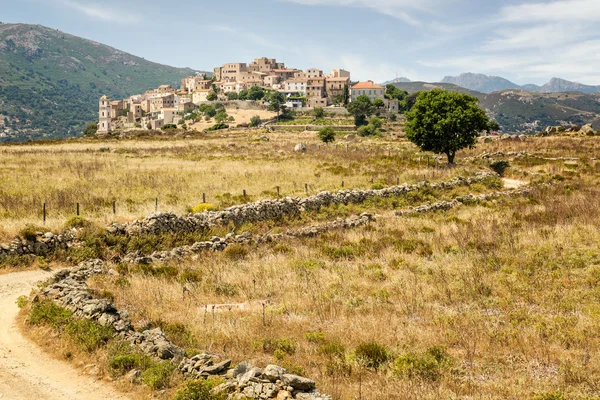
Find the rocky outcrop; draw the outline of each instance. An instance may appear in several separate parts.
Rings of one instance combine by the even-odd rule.
[[[405,184],[377,190],[344,190],[337,192],[323,192],[305,198],[287,197],[282,199],[264,200],[236,206],[220,211],[207,211],[203,213],[180,216],[170,213],[160,213],[151,215],[142,220],[137,220],[124,225],[114,224],[108,228],[110,232],[130,235],[149,234],[157,234],[171,232],[194,232],[203,231],[215,225],[225,225],[232,223],[236,225],[267,220],[275,220],[300,214],[305,211],[318,209],[335,204],[361,203],[370,198],[382,198],[402,196],[425,187],[430,187],[434,189],[450,189],[458,186],[469,185],[480,182],[496,174],[485,172],[479,172],[475,176],[467,178],[457,177],[449,181],[436,183],[421,182],[414,184]]]
[[[238,364],[235,368],[231,368],[231,360],[219,360],[216,356],[206,353],[201,353],[190,358],[186,358],[184,349],[170,342],[162,330],[158,328],[135,332],[127,311],[119,311],[109,300],[93,298],[92,293],[86,282],[93,274],[101,274],[107,271],[106,264],[100,260],[91,260],[80,263],[75,269],[60,271],[53,276],[33,299],[38,302],[41,298],[50,300],[71,311],[76,317],[93,320],[104,326],[111,326],[117,336],[137,347],[146,354],[156,359],[170,360],[177,365],[177,369],[188,378],[199,379],[217,376],[225,378],[225,382],[213,390],[227,394],[227,400],[256,399],[332,400],[330,396],[324,395],[317,391],[315,382],[307,378],[288,373],[285,369],[272,364],[263,369],[254,366],[248,361]],[[133,371],[125,377],[132,382],[139,377],[139,371]]]

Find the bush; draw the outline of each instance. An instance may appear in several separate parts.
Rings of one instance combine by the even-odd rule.
[[[261,123],[261,119],[258,115],[254,115],[256,116],[251,117],[250,122],[248,126],[251,127],[258,127]]]
[[[308,342],[315,343],[321,343],[325,342],[325,333],[321,332],[310,332],[305,334],[305,337]]]
[[[372,126],[374,130],[378,130],[382,128],[383,122],[380,118],[374,117],[369,120],[369,124],[368,125]]]
[[[83,228],[89,225],[89,223],[85,218],[78,216],[75,216],[68,218],[64,225],[66,229],[73,228]]]
[[[326,127],[319,130],[318,135],[322,142],[329,143],[335,141],[335,131],[330,127]]]
[[[37,235],[35,231],[29,228],[28,228],[21,230],[19,234],[24,240],[29,241],[35,241],[37,237]]]
[[[211,393],[212,389],[220,385],[224,381],[221,379],[210,378],[206,380],[196,380],[187,382],[182,388],[178,389],[173,398],[173,400],[226,400],[227,395],[223,393]]]
[[[159,390],[164,389],[169,387],[172,375],[174,370],[174,366],[168,361],[162,361],[154,364],[145,371],[143,372],[141,376],[144,383],[154,390]]]
[[[444,348],[438,347],[432,347],[422,354],[414,353],[408,353],[401,356],[396,359],[393,364],[393,368],[394,374],[414,379],[415,378],[431,381],[435,381],[439,380],[444,369],[451,365],[452,360]]]
[[[318,354],[325,356],[331,359],[339,358],[339,359],[343,358],[345,353],[345,349],[344,345],[339,342],[335,341],[327,342],[321,344],[317,350]]]
[[[215,206],[209,203],[199,203],[191,209],[191,212],[195,214],[197,213],[201,213],[207,211],[213,211],[217,209]]]
[[[214,131],[218,130],[225,129],[229,128],[229,125],[224,123],[218,123],[206,129],[208,131]]]
[[[500,176],[504,176],[504,171],[510,167],[510,165],[508,161],[500,160],[501,161],[496,161],[492,163],[491,163],[489,167]]]
[[[110,371],[113,376],[121,376],[134,369],[145,370],[152,365],[152,358],[143,354],[126,342],[117,342],[109,348],[107,365]]]
[[[255,347],[262,349],[263,352],[270,353],[274,353],[277,351],[279,351],[289,355],[293,355],[297,350],[298,344],[294,339],[286,338],[277,339],[275,338],[265,338],[260,340],[255,343]]]
[[[388,361],[390,356],[386,347],[377,343],[372,342],[368,343],[364,343],[358,346],[355,350],[355,355],[358,361],[367,368],[371,368],[376,370],[383,364]]]
[[[359,136],[364,137],[370,136],[374,136],[376,133],[372,126],[370,125],[363,125],[358,128],[357,132]]]
[[[237,244],[234,244],[227,246],[224,252],[225,257],[233,261],[239,261],[245,258],[248,254],[248,249],[245,247],[241,245]]]
[[[23,295],[18,297],[16,303],[19,309],[20,308],[24,308],[28,303],[28,297]]]
[[[312,112],[312,113],[315,118],[322,118],[325,116],[325,112],[324,108],[320,107],[315,107]]]
[[[162,126],[161,129],[161,130],[165,131],[164,130],[172,129],[176,129],[178,127],[174,124],[166,124]]]
[[[110,339],[114,337],[115,333],[112,327],[101,325],[97,322],[85,319],[77,319],[72,321],[66,326],[65,330],[69,335],[73,337],[75,343],[86,352],[93,352],[107,343]]]
[[[55,328],[59,328],[68,324],[71,320],[73,313],[66,309],[57,305],[50,301],[42,301],[44,302],[35,303],[32,307],[29,316],[29,324],[34,325],[47,324]]]

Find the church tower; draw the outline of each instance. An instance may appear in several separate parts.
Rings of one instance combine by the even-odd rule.
[[[101,134],[105,134],[111,131],[111,113],[110,100],[105,94],[100,98],[99,105],[99,119],[97,133]]]

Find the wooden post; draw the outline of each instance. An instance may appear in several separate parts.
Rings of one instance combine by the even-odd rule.
[[[371,182],[373,185],[374,181],[374,177],[371,178]]]
[[[276,186],[277,194],[278,197],[280,197],[280,186]]]
[[[401,184],[400,183],[400,180],[398,176],[397,178],[397,185]]]
[[[112,204],[113,214],[114,215],[116,215],[116,200],[113,200]]]
[[[247,196],[246,189],[243,189],[243,196],[245,200]]]
[[[341,185],[342,188],[344,188],[344,180],[342,180]]]
[[[202,193],[202,203],[206,203],[206,197],[205,193]]]
[[[427,159],[427,168],[431,167],[430,166],[430,158],[428,154]]]
[[[305,183],[305,191],[308,195],[308,185],[309,184]]]
[[[44,201],[43,206],[43,221],[44,225],[45,225],[47,218],[47,213],[46,204]]]
[[[76,204],[76,215],[79,216],[80,216],[80,205],[78,201]]]
[[[155,212],[157,212],[158,208],[158,198],[156,198],[155,201]]]

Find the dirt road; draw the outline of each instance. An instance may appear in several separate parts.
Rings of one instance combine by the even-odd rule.
[[[96,381],[93,377],[81,375],[76,369],[66,362],[49,358],[42,350],[21,335],[15,323],[15,319],[18,312],[16,302],[17,296],[29,294],[36,282],[49,277],[51,273],[37,270],[0,275],[0,399],[35,400],[49,399],[54,400],[74,400],[78,399],[93,400],[127,399],[124,395],[120,394],[106,383]]]

